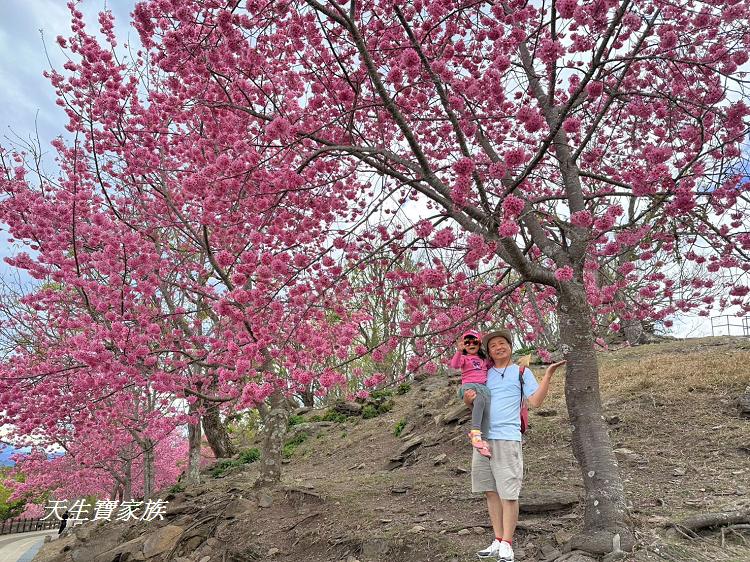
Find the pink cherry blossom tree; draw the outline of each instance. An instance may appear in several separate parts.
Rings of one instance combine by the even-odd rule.
[[[356,165],[357,176],[332,186],[341,197],[356,198],[359,208],[387,210],[387,201],[404,210],[415,199],[408,221],[436,245],[451,246],[467,239],[484,241],[467,248],[466,259],[490,258],[553,301],[568,369],[565,388],[576,454],[586,487],[584,532],[574,544],[596,552],[609,551],[615,532],[632,545],[622,484],[602,416],[592,323],[599,313],[615,314],[620,321],[663,321],[675,313],[703,307],[720,285],[734,304],[747,309],[747,253],[750,243],[739,219],[746,209],[746,183],[731,171],[746,133],[743,66],[748,61],[747,6],[734,2],[560,1],[542,5],[515,1],[465,4],[448,0],[420,1],[404,6],[391,2],[251,2],[226,8],[207,1],[182,3],[177,10],[162,2],[141,2],[133,15],[144,46],[155,51],[152,60],[181,84],[204,77],[194,102],[219,114],[244,118],[277,140],[278,149],[297,158],[297,173],[306,174],[329,166]],[[372,257],[371,243],[352,230],[340,244],[346,259],[356,262]],[[385,216],[369,230],[388,240],[403,239],[404,224]],[[663,253],[673,253],[710,271],[672,277],[676,261],[659,259]],[[425,268],[421,283],[446,285],[452,280],[444,268]],[[435,213],[451,222],[434,233]],[[517,325],[540,321],[531,310]],[[638,275],[647,269],[651,277],[642,283]],[[628,289],[637,281],[642,284],[636,293]]]

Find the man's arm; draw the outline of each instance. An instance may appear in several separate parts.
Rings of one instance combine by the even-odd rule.
[[[543,377],[542,378],[537,389],[528,399],[528,405],[533,408],[540,407],[544,401],[548,393],[551,379],[557,368],[565,364],[566,364],[566,359],[552,364],[548,366]]]

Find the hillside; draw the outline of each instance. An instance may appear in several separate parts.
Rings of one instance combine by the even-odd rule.
[[[253,463],[230,470],[221,478],[209,477],[198,487],[159,496],[171,502],[164,522],[86,524],[70,536],[45,545],[35,562],[126,562],[137,560],[189,562],[298,561],[475,561],[474,551],[492,540],[483,499],[470,493],[470,448],[465,439],[466,423],[455,397],[457,380],[435,377],[413,383],[409,393],[394,396],[394,409],[373,419],[351,418],[346,423],[306,423],[293,427],[293,435],[305,434],[292,453],[280,487],[260,494],[251,488],[257,471]],[[639,540],[637,550],[626,560],[717,561],[750,561],[750,532],[741,526],[690,533],[674,529],[670,524],[692,515],[736,509],[750,510],[750,421],[739,416],[736,401],[750,382],[750,340],[738,338],[704,338],[664,343],[601,353],[602,395]],[[543,410],[533,413],[524,449],[526,476],[519,529],[514,543],[517,560],[591,560],[575,554],[564,554],[566,542],[581,523],[580,476],[569,446],[570,434],[562,393],[563,379],[557,376]],[[400,438],[393,434],[398,424],[404,427]],[[549,500],[557,510],[528,513],[549,508]]]

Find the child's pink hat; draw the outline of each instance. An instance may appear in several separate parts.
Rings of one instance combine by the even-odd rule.
[[[461,338],[463,338],[467,337],[467,336],[476,338],[477,339],[481,341],[482,339],[481,333],[475,330],[471,329],[466,331],[465,331]]]

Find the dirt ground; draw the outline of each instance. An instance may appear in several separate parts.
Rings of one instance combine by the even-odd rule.
[[[192,530],[169,552],[151,560],[242,562],[248,560],[300,561],[476,561],[474,552],[490,543],[492,536],[483,499],[470,493],[470,453],[464,421],[444,424],[446,413],[456,406],[457,379],[437,377],[414,383],[409,393],[396,397],[392,411],[371,419],[354,418],[320,429],[298,446],[284,468],[283,483],[267,495],[252,490],[257,470],[253,464],[219,479],[207,478],[202,485],[171,497],[168,523]],[[626,560],[713,561],[750,561],[750,531],[741,527],[710,530],[690,537],[668,525],[689,515],[750,505],[750,420],[739,417],[735,401],[750,383],[750,339],[724,337],[676,341],[605,352],[600,354],[601,393],[639,543]],[[581,476],[570,448],[570,430],[563,397],[563,376],[555,376],[549,398],[540,412],[533,412],[524,446],[525,492],[556,491],[582,496]],[[582,524],[582,508],[577,504],[563,510],[537,514],[523,513],[514,545],[518,561],[553,560],[564,552],[566,542]],[[86,561],[85,557],[72,555],[79,544],[74,537],[47,546],[35,560],[43,562]],[[126,540],[154,530],[142,524],[124,531]],[[395,462],[390,461],[414,439],[422,442]],[[393,435],[398,422],[406,423],[402,437]],[[539,376],[544,367],[531,365]],[[141,558],[124,556],[119,562]]]

